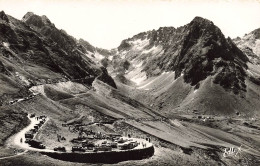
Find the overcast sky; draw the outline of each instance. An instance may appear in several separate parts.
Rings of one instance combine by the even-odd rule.
[[[46,15],[59,29],[63,29],[69,34],[77,38],[82,38],[90,42],[92,45],[107,49],[116,47],[120,44],[122,40],[131,37],[136,34],[141,32],[159,28],[165,26],[179,27],[188,23],[196,16],[200,16],[208,19],[214,22],[222,31],[226,37],[229,36],[232,38],[243,35],[257,28],[260,28],[260,0],[178,0],[129,0],[125,1],[115,0],[101,0],[97,1],[83,0],[0,0],[0,10],[4,10],[8,14],[16,18],[21,19],[28,10],[38,15]]]

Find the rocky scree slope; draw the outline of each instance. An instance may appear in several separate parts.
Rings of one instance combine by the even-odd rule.
[[[248,58],[251,61],[248,63],[249,67],[249,79],[253,82],[258,85],[260,85],[260,72],[259,74],[260,68],[260,28],[257,29],[253,31],[248,34],[244,35],[242,38],[238,37],[232,40],[236,43],[236,44],[244,53]]]
[[[234,39],[233,40],[236,45],[246,54],[252,63],[256,64],[260,64],[260,28],[257,29],[253,31],[248,34],[244,35],[242,38],[238,37]]]
[[[88,42],[83,39],[79,39],[79,43],[86,51],[84,52],[88,58],[89,57],[92,60],[98,64],[99,64],[105,67],[106,69],[107,65],[108,64],[106,64],[108,60],[112,58],[112,57],[115,53],[115,51],[113,50],[109,50],[96,47],[93,46]]]

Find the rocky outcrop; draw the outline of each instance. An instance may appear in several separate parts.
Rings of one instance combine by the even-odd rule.
[[[5,21],[6,21],[8,24],[9,20],[7,16],[4,11],[1,11],[0,14],[0,20]]]
[[[103,66],[102,69],[101,67],[102,73],[96,78],[102,81],[115,88],[117,88],[117,87],[114,81],[111,76],[110,77],[107,71]]]

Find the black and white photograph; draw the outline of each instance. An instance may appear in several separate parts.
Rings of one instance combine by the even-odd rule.
[[[260,0],[0,0],[0,166],[260,166]]]

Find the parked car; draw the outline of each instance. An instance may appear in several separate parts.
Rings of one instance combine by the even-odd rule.
[[[66,152],[66,151],[65,147],[58,147],[54,148],[54,151]]]
[[[30,117],[31,118],[35,117],[35,114],[31,114]]]
[[[39,130],[35,129],[30,129],[29,132],[33,134],[34,134]]]
[[[29,143],[31,139],[26,138],[25,143]]]
[[[28,144],[32,147],[40,149],[44,149],[47,147],[41,143],[43,142],[41,142],[36,140],[30,139],[29,141],[28,139]]]
[[[47,147],[45,145],[41,144],[39,144],[38,147],[35,148],[41,149],[45,149]]]
[[[35,136],[31,133],[25,133],[25,138],[27,138],[31,139]]]
[[[117,148],[117,143],[116,142],[112,142],[111,144],[110,142],[111,147],[113,148]]]
[[[39,127],[40,126],[36,125],[35,124],[34,129],[39,129]]]
[[[85,149],[82,147],[77,146],[73,146],[72,148],[72,152],[77,152],[75,151],[80,152],[85,152]]]
[[[111,146],[103,145],[102,146],[96,147],[95,147],[93,151],[95,152],[100,151],[112,151],[112,147]]]

